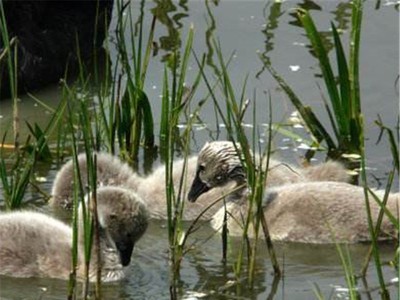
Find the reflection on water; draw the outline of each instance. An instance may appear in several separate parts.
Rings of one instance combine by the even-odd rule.
[[[159,37],[159,43],[158,47],[168,52],[173,53],[181,48],[182,43],[180,30],[183,26],[182,21],[189,16],[187,12],[188,10],[187,1],[180,1],[178,6],[174,4],[171,0],[163,1],[165,0],[155,0],[155,6],[151,10],[152,14],[156,17],[158,22],[164,25],[167,30],[168,34]],[[168,54],[167,54],[162,57],[161,61],[164,62],[167,60]],[[184,11],[180,11],[181,8]]]
[[[159,119],[163,64],[174,52],[180,49],[185,39],[188,26],[193,22],[195,30],[194,50],[199,56],[204,53],[212,74],[218,75],[213,39],[219,39],[227,59],[234,51],[236,55],[228,66],[235,89],[240,91],[245,74],[249,74],[249,91],[259,93],[271,90],[273,101],[274,122],[283,120],[292,110],[268,74],[260,70],[262,66],[257,53],[270,58],[277,69],[316,110],[322,111],[319,92],[315,87],[315,59],[301,46],[308,43],[292,12],[297,3],[312,10],[328,48],[333,46],[328,20],[332,19],[343,32],[344,39],[349,29],[350,8],[348,1],[236,1],[232,2],[226,1],[162,1],[146,2],[144,9],[144,24],[151,24],[152,13],[158,17],[154,42],[160,50],[157,56],[152,59],[148,70],[149,78],[146,83],[145,90],[151,103],[155,120]],[[278,258],[285,274],[279,282],[273,282],[272,270],[264,243],[260,243],[254,287],[250,288],[246,285],[247,277],[239,285],[232,270],[240,244],[239,240],[231,239],[228,263],[221,262],[221,243],[219,235],[214,235],[208,226],[204,226],[192,239],[196,244],[182,262],[181,291],[182,298],[203,294],[209,299],[222,299],[240,297],[247,299],[266,299],[271,295],[278,299],[308,299],[316,297],[312,289],[316,283],[326,298],[338,299],[344,295],[335,292],[335,286],[345,287],[344,274],[335,247],[326,245],[276,244]],[[380,131],[372,125],[378,112],[382,115],[384,123],[391,127],[398,121],[398,103],[393,85],[398,75],[392,66],[397,63],[397,47],[393,47],[393,41],[398,41],[398,32],[392,25],[398,17],[393,8],[381,5],[379,12],[375,11],[374,3],[366,2],[361,63],[363,102],[366,120],[368,161],[375,176],[380,179],[386,179],[386,170],[391,167],[390,151],[387,144],[374,145]],[[168,241],[164,222],[152,222],[147,234],[137,245],[127,278],[119,283],[104,285],[103,291],[104,299],[169,299]],[[39,299],[42,294],[44,299],[65,299],[67,292],[67,282],[45,279],[17,279],[0,277],[0,294],[3,299]],[[225,130],[221,130],[212,106],[205,105],[198,118],[206,124],[199,124],[193,131],[192,147],[194,151],[202,147],[204,141],[217,137],[226,139]],[[21,121],[28,120],[32,124],[37,123],[43,128],[52,114],[28,96],[22,96],[19,104]],[[39,165],[36,175],[46,179],[45,183],[36,183],[48,193],[59,165],[48,165]],[[3,100],[0,104],[0,137],[11,128],[12,103]],[[52,107],[56,107],[61,97],[60,88],[56,86],[38,92],[33,95]],[[355,271],[360,271],[368,245],[349,245]],[[42,195],[33,188],[26,194],[26,200],[41,210],[46,210]],[[363,291],[374,289],[378,284],[375,268],[371,264],[367,279],[369,288],[359,284]],[[287,147],[278,154],[289,160],[297,160],[301,153],[295,151],[294,147]],[[265,123],[267,113],[264,100],[258,100],[257,121]],[[382,246],[383,261],[390,261],[393,257],[393,246]],[[394,270],[385,264],[384,271],[386,282],[396,276]],[[208,95],[207,89],[203,86],[197,91],[196,100],[203,101]],[[194,62],[188,75],[189,84],[197,74],[197,68]],[[132,1],[132,9],[136,16],[140,11],[140,3]],[[143,159],[144,169],[151,168],[152,160]],[[288,65],[298,65],[302,68],[297,72],[291,72]],[[390,290],[394,300],[398,296],[395,288],[391,286]],[[380,296],[375,289],[370,296],[371,300]],[[282,137],[278,135],[275,142],[279,146],[282,142]],[[22,126],[21,136],[26,136],[28,131]],[[155,124],[157,133],[159,124]]]

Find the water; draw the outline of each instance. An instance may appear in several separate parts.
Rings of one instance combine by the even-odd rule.
[[[317,62],[304,46],[308,44],[302,28],[293,25],[294,19],[290,14],[300,1],[284,1],[281,5],[256,1],[225,1],[215,5],[209,2],[210,14],[202,1],[189,1],[187,10],[182,6],[176,5],[176,10],[169,13],[169,18],[182,16],[178,22],[171,21],[176,31],[182,23],[182,38],[184,43],[188,26],[193,23],[195,30],[194,49],[197,55],[210,52],[205,32],[211,32],[220,40],[226,59],[235,51],[229,69],[235,89],[240,94],[245,76],[249,75],[247,95],[252,100],[254,89],[257,96],[257,123],[268,123],[268,112],[265,91],[271,92],[274,122],[286,121],[293,110],[282,91],[278,89],[276,83],[263,68],[257,55],[262,54],[270,57],[274,66],[306,103],[310,104],[317,113],[325,115],[317,83],[324,89],[323,84],[318,76]],[[346,292],[335,290],[335,286],[345,287],[344,274],[335,247],[330,245],[277,244],[278,258],[285,271],[274,292],[272,272],[266,249],[261,242],[257,261],[256,279],[252,289],[236,283],[232,267],[240,241],[232,239],[228,264],[221,263],[221,244],[219,235],[212,235],[211,229],[206,225],[189,240],[196,243],[194,250],[187,254],[182,264],[181,281],[181,297],[187,299],[195,299],[203,295],[208,299],[265,299],[272,295],[277,299],[315,299],[315,283],[327,299],[342,299],[347,297]],[[388,1],[382,1],[380,10],[375,10],[375,1],[366,1],[364,10],[360,64],[362,105],[366,126],[367,165],[371,168],[370,182],[375,186],[384,185],[392,160],[388,143],[384,140],[376,145],[380,129],[373,123],[380,114],[384,124],[394,129],[398,120],[398,98],[396,85],[398,58],[398,10]],[[145,236],[137,245],[127,278],[122,282],[104,285],[104,299],[169,299],[168,264],[167,257],[168,245],[165,221],[153,222]],[[65,281],[42,279],[18,279],[0,277],[1,299],[66,299],[67,285]],[[151,102],[156,123],[160,115],[163,64],[157,59],[169,52],[163,48],[171,47],[170,43],[159,41],[170,41],[176,39],[175,30],[168,31],[166,26],[158,24],[156,28],[156,41],[160,47],[159,55],[151,60],[145,90]],[[319,8],[311,11],[318,27],[329,38],[329,21],[334,20],[344,31],[344,40],[348,37],[350,9],[345,2],[333,1],[317,1]],[[204,106],[200,116],[206,125],[205,129],[195,131],[192,146],[195,153],[207,139],[218,137],[215,129],[220,121],[215,120],[211,102]],[[19,106],[21,119],[43,126],[47,124],[50,113],[27,96],[23,96]],[[293,162],[299,160],[304,151],[297,149],[298,143],[279,135],[274,140],[276,148],[284,147],[279,153],[283,158]],[[60,99],[60,87],[53,86],[34,93],[36,97],[55,108]],[[11,101],[1,101],[0,106],[0,135],[10,129],[12,110]],[[359,283],[362,297],[368,299],[366,291],[371,291],[370,300],[380,296],[374,288],[378,286],[375,270],[372,263],[367,278],[368,288]],[[58,166],[40,165],[36,175],[46,178],[46,182],[39,184],[45,191],[49,191]],[[360,270],[368,245],[349,245],[355,271]],[[31,206],[47,211],[39,194],[32,188],[25,197]],[[387,261],[393,259],[393,246],[382,245],[382,260]],[[187,79],[189,86],[199,70],[192,59]],[[384,265],[385,280],[389,281],[396,276],[394,269]],[[201,100],[208,92],[203,84],[196,94],[195,101]],[[389,287],[393,299],[399,297],[395,287]],[[27,128],[22,124],[21,135],[27,135]],[[150,23],[150,14],[146,13],[145,22]],[[145,10],[152,8],[156,4],[148,3]],[[215,21],[216,29],[212,29],[211,16]],[[134,13],[138,11],[138,3],[134,2]],[[252,124],[251,113],[245,119]],[[292,129],[300,134],[304,134],[304,130]],[[210,56],[215,64],[218,58]],[[222,134],[218,138],[224,139],[226,135]]]
[[[237,285],[232,269],[232,263],[238,252],[234,250],[230,253],[229,261],[226,265],[221,262],[220,236],[214,235],[208,242],[203,241],[211,235],[211,229],[206,226],[188,241],[191,243],[197,240],[193,250],[188,253],[183,262],[181,275],[182,297],[188,299],[191,294],[205,295],[205,299],[252,299],[266,299],[272,292],[273,278],[271,274],[272,268],[267,257],[267,248],[260,242],[255,281],[253,289]],[[284,276],[277,286],[274,299],[314,299],[313,285],[317,284],[327,299],[333,293],[333,299],[340,299],[340,295],[345,296],[345,293],[335,292],[335,286],[346,287],[344,280],[344,273],[340,265],[339,258],[334,246],[326,245],[281,244],[277,243],[277,255],[284,272]],[[127,278],[121,282],[103,285],[103,291],[104,299],[169,299],[167,252],[168,244],[164,222],[153,222],[143,239],[137,244],[128,273]],[[43,299],[64,299],[67,292],[66,282],[59,280],[37,279],[16,279],[1,277],[1,299],[39,299],[39,295],[43,295]],[[363,259],[368,249],[367,245],[351,245],[350,250],[355,270],[360,270]],[[382,246],[382,260],[387,260],[392,258],[394,246]],[[368,282],[370,289],[378,286],[373,266],[371,265],[368,278]],[[394,277],[393,270],[388,267],[384,267],[385,276],[387,281]],[[240,240],[234,239],[231,241],[232,249],[239,249]],[[390,290],[395,300],[396,291],[393,285]],[[376,290],[371,293],[372,300],[379,295]],[[363,298],[367,296],[366,292],[361,292]],[[362,290],[367,289],[360,284]]]

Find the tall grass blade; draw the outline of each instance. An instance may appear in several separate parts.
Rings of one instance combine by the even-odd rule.
[[[3,3],[4,2],[0,2],[0,31],[5,52],[4,52],[7,57],[7,61],[8,79],[10,87],[10,94],[13,101],[14,105],[16,105],[17,93],[18,89],[17,84],[17,53],[16,48],[17,50],[17,41],[14,37],[11,41],[9,37]],[[11,50],[13,46],[14,51]]]
[[[303,10],[298,10],[298,16],[305,30],[315,52],[320,64],[320,66],[331,103],[335,114],[338,118],[337,120],[338,124],[337,125],[341,134],[343,134],[343,125],[345,121],[342,119],[343,113],[342,108],[340,104],[340,100],[338,91],[336,87],[336,83],[335,79],[330,63],[327,52],[324,46],[321,38],[318,32],[312,19],[307,11]]]
[[[302,104],[302,102],[271,65],[269,57],[259,56],[265,66],[285,92],[304,120],[311,133],[319,144],[323,139],[327,144],[329,158],[345,160],[350,168],[355,168],[359,167],[341,155],[344,154],[361,154],[361,148],[360,137],[362,129],[362,122],[358,73],[358,61],[360,37],[362,8],[361,0],[353,1],[352,20],[352,34],[350,40],[350,60],[348,64],[335,24],[331,23],[335,47],[338,72],[339,86],[338,90],[335,76],[329,58],[328,53],[324,46],[322,39],[308,11],[299,8],[297,15],[311,43],[312,49],[317,57],[329,98],[330,107],[326,102],[325,105],[331,125],[337,141],[336,144],[322,124],[309,107]],[[315,151],[308,151],[305,158],[310,159]]]
[[[399,225],[399,221],[386,207],[394,177],[394,173],[392,170],[389,174],[388,182],[386,186],[385,192],[381,201],[378,196],[368,187],[368,191],[371,195],[374,200],[379,206],[381,209],[379,212],[376,222],[375,227],[376,236],[379,234],[383,218],[385,215],[393,224],[396,229]],[[366,276],[369,264],[372,254],[373,250],[373,246],[371,246],[366,256],[365,261],[360,273],[364,277]]]
[[[162,111],[160,129],[160,154],[165,163],[166,201],[167,211],[168,236],[170,251],[170,293],[171,299],[177,299],[177,287],[182,259],[185,253],[185,244],[188,234],[184,232],[182,225],[183,210],[185,202],[183,200],[187,191],[184,190],[187,168],[187,157],[184,161],[179,187],[175,190],[173,174],[174,168],[173,164],[176,146],[179,141],[179,134],[178,125],[184,109],[189,103],[191,94],[185,99],[185,80],[187,71],[188,61],[191,53],[194,33],[193,26],[189,30],[184,52],[180,66],[177,58],[180,54],[177,50],[174,54],[175,57],[171,72],[172,76],[171,81],[167,66],[164,67],[162,106]],[[188,127],[183,136],[182,150],[186,157],[188,156],[189,142],[189,136],[191,129],[191,122],[189,122]],[[192,92],[197,88],[199,75],[197,77],[193,87]]]
[[[336,149],[337,146],[327,131],[322,125],[317,118],[312,110],[309,106],[305,106],[295,93],[279,74],[276,71],[272,66],[270,61],[260,57],[262,60],[266,68],[278,83],[288,96],[290,100],[298,111],[305,122],[313,137],[316,139],[317,143],[320,143],[325,140],[328,149]]]
[[[378,245],[377,240],[377,233],[373,223],[368,192],[367,180],[365,160],[364,137],[363,133],[360,137],[360,142],[362,146],[361,149],[361,176],[362,182],[364,189],[365,205],[366,213],[367,213],[368,227],[370,233],[371,239],[372,255],[374,259],[375,265],[376,270],[380,288],[380,292],[383,299],[390,299],[390,295],[386,287],[384,280]]]
[[[353,268],[351,261],[351,258],[347,244],[342,246],[336,241],[335,243],[337,251],[339,255],[345,275],[345,278],[349,294],[349,299],[354,300],[359,300],[360,296],[357,290],[357,283]]]
[[[351,93],[351,98],[353,102],[353,107],[352,114],[353,118],[357,118],[359,115],[361,110],[360,97],[359,74],[359,53],[360,49],[361,29],[362,20],[363,4],[363,0],[356,0],[352,2],[352,25],[350,41],[350,54],[349,77]]]
[[[395,138],[393,131],[382,123],[381,119],[378,115],[378,120],[374,122],[380,127],[381,131],[377,143],[379,143],[384,132],[386,132],[388,137],[389,142],[394,166],[397,171],[398,175],[400,171],[400,160],[399,156],[398,143]]]
[[[241,276],[244,258],[244,251],[248,241],[247,234],[251,224],[257,236],[257,224],[253,223],[254,218],[262,223],[265,236],[269,237],[266,221],[262,219],[263,214],[254,212],[252,208],[257,207],[257,203],[261,203],[264,189],[261,183],[264,175],[258,172],[254,160],[254,155],[250,151],[249,143],[245,132],[242,125],[242,122],[245,110],[248,106],[244,98],[245,93],[246,79],[243,86],[240,99],[237,99],[227,69],[227,64],[224,60],[220,44],[214,41],[216,51],[219,62],[219,69],[218,73],[221,74],[221,89],[225,99],[225,104],[227,108],[227,112],[223,111],[205,74],[204,70],[200,66],[198,58],[195,56],[197,63],[215,106],[218,113],[225,125],[230,140],[234,141],[235,137],[241,149],[243,167],[245,168],[247,176],[247,183],[250,193],[248,197],[248,202],[249,208],[245,219],[243,231],[242,242],[234,269],[236,277]],[[257,249],[257,238],[252,247],[248,247],[248,251],[253,255],[252,251]],[[269,250],[274,253],[272,243],[268,243],[268,237],[266,241]],[[279,274],[279,265],[273,262],[275,271]],[[254,270],[254,266],[249,268],[250,272]]]

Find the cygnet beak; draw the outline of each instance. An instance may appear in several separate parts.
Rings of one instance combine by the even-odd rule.
[[[119,253],[120,259],[122,266],[127,266],[130,264],[131,256],[133,251],[134,245],[133,241],[118,241],[116,242],[116,246],[117,248]]]
[[[206,192],[210,190],[210,187],[209,187],[199,178],[198,173],[193,181],[192,185],[188,194],[188,200],[191,202],[195,202],[199,196]]]

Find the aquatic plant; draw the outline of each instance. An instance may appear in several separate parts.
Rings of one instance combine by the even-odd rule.
[[[153,113],[144,86],[147,76],[147,67],[151,60],[152,43],[157,22],[155,16],[148,25],[144,21],[144,0],[139,3],[139,18],[136,23],[129,3],[116,2],[118,23],[116,34],[118,56],[112,72],[110,59],[105,59],[106,71],[103,77],[94,71],[95,86],[91,85],[92,76],[81,61],[78,82],[69,86],[64,80],[63,99],[63,109],[54,109],[54,127],[42,130],[34,124],[30,125],[31,139],[22,152],[23,159],[13,156],[18,167],[8,169],[4,147],[0,152],[0,176],[6,180],[8,187],[2,190],[13,191],[18,200],[24,196],[35,162],[41,157],[48,157],[51,153],[55,159],[62,159],[64,149],[71,153],[75,164],[73,225],[74,231],[73,266],[77,265],[77,243],[78,229],[77,222],[78,206],[86,192],[96,192],[96,157],[91,153],[95,149],[101,149],[120,155],[135,165],[140,149],[154,149]],[[204,101],[198,105],[187,123],[183,133],[179,130],[178,125],[201,79],[205,82],[209,94],[206,98],[213,101],[218,119],[222,119],[230,140],[237,141],[243,151],[243,164],[246,170],[250,193],[249,200],[251,204],[246,219],[246,229],[243,235],[238,255],[235,259],[234,270],[239,290],[244,276],[250,287],[257,277],[257,256],[259,239],[249,240],[246,233],[250,229],[264,234],[275,273],[273,287],[269,296],[272,300],[280,280],[280,269],[273,246],[269,238],[267,223],[262,214],[263,183],[268,175],[268,158],[271,151],[271,140],[276,128],[271,115],[271,99],[266,99],[261,105],[269,106],[268,127],[268,140],[265,145],[258,143],[259,135],[255,113],[260,104],[255,92],[251,99],[247,99],[247,76],[242,86],[236,87],[232,84],[232,74],[229,70],[230,56],[227,60],[222,54],[222,46],[209,35],[207,39],[216,49],[217,61],[211,67],[216,76],[210,79],[205,66],[205,57],[198,59],[199,73],[191,87],[185,86],[187,67],[190,62],[195,29],[190,27],[183,52],[177,49],[170,53],[164,68],[161,121],[159,135],[160,156],[166,167],[166,189],[168,213],[168,224],[167,229],[170,248],[170,288],[171,298],[179,298],[179,276],[182,261],[190,248],[187,244],[191,235],[196,229],[197,219],[184,231],[181,214],[185,206],[184,176],[182,176],[179,189],[174,188],[172,180],[173,160],[178,149],[186,158],[189,153],[192,122],[198,118]],[[325,141],[328,146],[328,156],[337,157],[344,153],[359,153],[362,157],[364,151],[352,146],[362,147],[360,129],[362,118],[356,102],[347,105],[346,99],[359,97],[355,80],[352,92],[350,74],[358,73],[347,64],[336,27],[332,24],[337,60],[342,62],[338,68],[340,74],[348,73],[348,79],[343,82],[339,74],[340,87],[336,86],[336,77],[329,72],[327,50],[323,61],[330,101],[326,105],[335,136],[329,135],[311,108],[303,105],[276,72],[279,83],[293,100],[316,138],[314,145]],[[394,136],[390,129],[380,124],[383,132],[388,134],[394,159],[395,166],[389,178],[385,194],[381,200],[366,186],[369,199],[380,204],[382,208],[380,219],[387,215],[399,227],[398,217],[384,209],[394,170],[399,170],[398,151]],[[96,218],[84,204],[85,224],[85,260],[88,267],[91,256],[90,246],[96,242]],[[322,58],[324,50],[318,38],[309,13],[301,10],[298,17],[306,24],[307,34],[313,36],[312,46],[317,48]],[[342,258],[346,282],[350,290],[357,285],[346,247],[337,252]],[[77,164],[77,153],[83,150],[87,153],[89,188],[83,187]],[[57,139],[56,154],[47,145],[48,133],[62,127],[63,140]],[[223,264],[229,263],[230,242],[226,229],[221,235]],[[69,298],[78,298],[75,276],[72,272],[69,290]],[[253,122],[251,134],[243,128],[244,116],[252,113]],[[371,225],[371,235],[378,235],[380,220]],[[101,298],[100,283],[97,284],[96,298]],[[375,264],[382,266],[382,261],[373,254]],[[89,290],[86,282],[83,297],[88,297]],[[262,159],[255,161],[255,153],[261,153]],[[370,253],[376,253],[380,250],[374,245]],[[319,290],[317,297],[323,300],[323,294]],[[68,130],[60,120],[66,120]],[[126,30],[130,33],[129,37],[123,34]],[[67,102],[69,113],[65,113]],[[313,156],[310,150],[307,157]],[[358,50],[353,48],[354,56]],[[359,18],[353,22],[362,22]],[[223,201],[223,197],[214,201]],[[331,85],[335,85],[336,93]],[[148,40],[143,39],[148,34]]]
[[[150,104],[147,96],[143,89],[146,77],[147,65],[148,67],[151,51],[151,45],[155,27],[156,21],[154,17],[151,25],[147,45],[143,49],[143,31],[144,5],[145,1],[142,0],[140,4],[140,13],[139,18],[136,24],[138,31],[136,33],[133,22],[132,10],[129,3],[123,6],[123,1],[117,1],[117,12],[119,16],[116,31],[118,57],[115,72],[117,76],[117,66],[120,67],[122,73],[118,75],[119,79],[117,89],[117,94],[110,97],[109,109],[109,124],[107,132],[111,137],[117,135],[117,139],[122,152],[126,151],[132,160],[137,160],[143,127],[143,143],[145,148],[150,148],[154,147],[154,140],[153,117]],[[125,91],[121,91],[121,78],[126,81]],[[106,124],[105,112],[103,104],[101,107],[103,118],[103,123]],[[124,34],[128,28],[131,40],[127,41]],[[127,18],[122,17],[127,9]],[[132,53],[129,52],[128,42],[132,49]],[[113,139],[110,139],[110,146],[112,147]]]
[[[18,87],[17,86],[18,81],[17,78],[17,51],[15,51],[17,46],[17,39],[15,38],[10,39],[9,37],[5,15],[4,10],[3,3],[0,3],[0,33],[2,38],[2,42],[3,48],[0,54],[0,64],[6,58],[6,69],[8,73],[8,82],[10,86],[9,88],[11,97],[13,101],[14,105],[16,105]],[[2,84],[1,80],[0,84]]]
[[[77,208],[81,207],[81,215],[83,219],[84,253],[84,277],[83,298],[87,299],[89,295],[89,270],[93,243],[96,243],[97,251],[97,260],[100,260],[99,226],[97,214],[96,195],[97,184],[96,173],[96,156],[93,152],[94,146],[94,142],[91,121],[88,117],[90,115],[88,111],[88,104],[82,100],[79,116],[84,143],[84,150],[86,154],[87,169],[88,186],[84,187],[82,183],[78,160],[77,158],[78,154],[77,141],[73,124],[73,118],[71,110],[71,106],[68,106],[69,116],[68,123],[72,141],[72,156],[74,164],[73,205],[72,227],[73,231],[72,262],[73,270],[70,277],[69,286],[69,299],[75,298],[76,292],[76,269],[78,262],[78,216],[79,212]],[[99,263],[96,272],[96,278],[95,293],[96,299],[101,299],[101,270]],[[91,195],[87,204],[83,199],[85,195]]]
[[[223,110],[206,75],[197,58],[198,64],[202,71],[202,75],[217,111],[225,126],[230,140],[234,141],[236,140],[241,149],[242,155],[241,160],[247,175],[247,182],[249,189],[249,209],[245,219],[244,227],[241,246],[235,266],[234,270],[237,277],[241,276],[244,259],[245,247],[250,254],[249,267],[249,284],[252,285],[255,271],[255,257],[257,250],[259,231],[261,226],[272,263],[275,276],[279,279],[281,272],[269,233],[267,223],[262,212],[262,202],[264,190],[264,183],[268,173],[269,157],[271,152],[272,126],[272,117],[270,114],[269,127],[269,138],[267,147],[261,152],[261,145],[256,143],[259,138],[256,128],[257,121],[255,117],[256,106],[254,97],[253,115],[252,148],[242,125],[244,117],[250,101],[245,98],[247,76],[245,80],[239,98],[236,93],[231,83],[230,76],[227,68],[227,64],[224,59],[220,43],[214,40],[214,47],[218,56],[219,69],[218,76],[220,85],[226,108]],[[247,235],[250,225],[255,232],[253,236],[257,237],[253,241],[249,242]],[[257,148],[263,157],[257,162],[255,152]],[[226,230],[223,230],[223,240],[225,244],[227,240]],[[224,244],[223,248],[228,247]],[[250,149],[254,149],[252,153]]]
[[[352,264],[352,262],[350,254],[348,247],[348,245],[341,245],[337,242],[335,242],[336,248],[342,264],[343,270],[345,274],[345,278],[347,286],[349,299],[353,300],[357,300],[361,298],[358,292],[357,285],[357,281]]]
[[[185,93],[185,81],[188,63],[192,48],[194,33],[193,26],[189,30],[185,47],[180,65],[177,57],[181,55],[179,51],[175,51],[174,55],[175,57],[171,70],[172,76],[172,80],[169,79],[168,71],[167,67],[164,67],[164,72],[161,115],[160,134],[160,155],[165,162],[166,198],[167,211],[168,235],[170,250],[169,254],[171,267],[170,276],[170,291],[171,299],[177,299],[177,287],[182,259],[185,254],[185,243],[190,232],[184,233],[182,222],[182,217],[187,191],[183,187],[187,185],[185,181],[187,172],[187,158],[189,154],[189,136],[191,129],[191,122],[188,122],[186,130],[181,142],[185,160],[178,190],[174,189],[173,173],[176,143],[180,141],[178,125],[184,108],[189,104],[190,98],[193,94],[187,96]],[[193,93],[198,85],[200,76],[197,76],[192,88]]]
[[[332,159],[340,159],[347,162],[351,168],[355,168],[358,164],[354,165],[342,154],[355,154],[360,155],[362,144],[361,138],[363,129],[363,119],[361,111],[361,101],[359,83],[359,74],[358,70],[361,26],[362,14],[362,1],[358,0],[352,3],[352,27],[350,39],[349,62],[347,62],[346,56],[338,32],[335,25],[331,23],[332,34],[333,34],[337,65],[337,73],[338,81],[335,77],[332,64],[329,59],[328,52],[324,46],[323,42],[311,16],[308,11],[302,9],[298,9],[297,16],[301,23],[311,44],[312,50],[318,61],[329,99],[329,104],[323,99],[334,135],[336,142],[333,137],[329,134],[327,129],[322,125],[321,118],[315,115],[311,107],[304,104],[296,94],[272,66],[270,59],[260,55],[263,64],[285,92],[292,103],[297,109],[315,140],[315,146],[318,146],[323,140],[327,146],[327,156]],[[315,150],[310,150],[306,153],[305,158],[310,159],[314,154]]]
[[[13,161],[12,167],[8,167],[6,163],[7,153],[6,155],[5,139],[7,135],[7,132],[3,135],[0,147],[0,177],[4,193],[5,202],[6,208],[10,210],[20,208],[23,203],[23,200],[27,189],[32,179],[33,172],[36,166],[37,161],[52,157],[48,143],[48,137],[52,135],[56,127],[58,127],[60,123],[62,115],[65,109],[66,102],[62,100],[57,108],[57,113],[52,115],[45,129],[41,129],[37,124],[33,127],[28,124],[28,126],[35,141],[32,141],[31,135],[28,136],[24,145],[16,148],[16,142],[13,147],[14,152],[8,154],[8,158]]]

